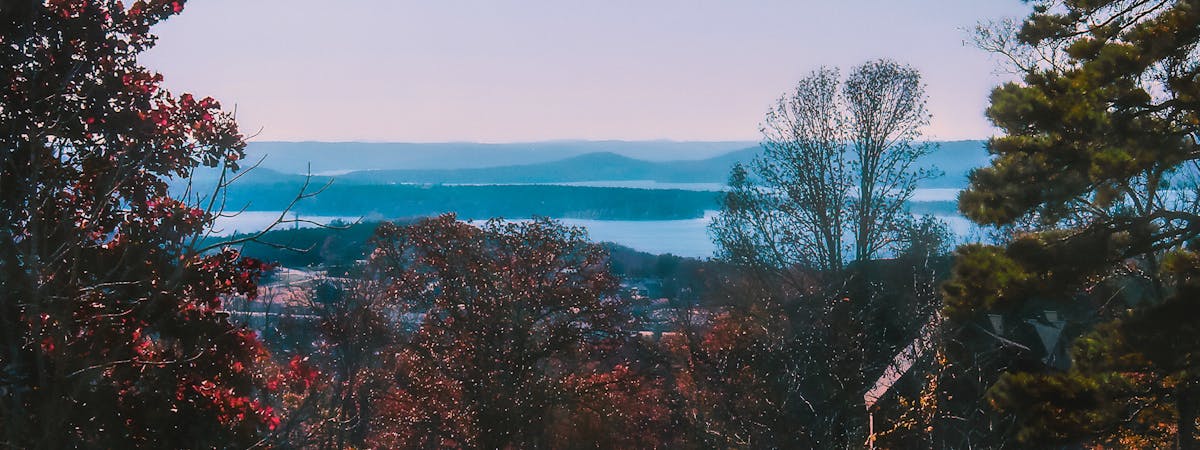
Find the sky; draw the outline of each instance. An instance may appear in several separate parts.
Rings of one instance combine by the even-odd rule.
[[[867,60],[887,57],[916,67],[924,74],[933,120],[925,135],[941,140],[985,138],[995,133],[983,115],[990,89],[1010,76],[998,74],[996,58],[965,43],[969,29],[982,20],[1023,16],[1029,8],[1018,0],[614,0],[592,1],[560,0],[191,0],[182,13],[155,28],[159,45],[142,56],[142,64],[163,74],[171,91],[213,96],[236,113],[243,132],[260,141],[525,142],[566,139],[718,141],[759,139],[758,126],[770,105],[806,74],[821,66],[840,67],[843,73]]]

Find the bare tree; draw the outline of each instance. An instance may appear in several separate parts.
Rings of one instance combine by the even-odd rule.
[[[725,260],[775,269],[782,273],[797,267],[834,272],[841,272],[849,256],[858,261],[870,259],[899,243],[898,235],[909,219],[904,205],[911,197],[919,181],[936,175],[935,171],[916,167],[917,160],[932,151],[932,144],[920,141],[922,128],[929,122],[924,89],[918,70],[892,61],[878,59],[855,68],[844,82],[837,69],[820,68],[798,82],[794,90],[780,98],[767,114],[761,129],[763,153],[750,167],[735,166],[721,216],[714,221],[711,230]]]
[[[932,144],[920,141],[921,129],[929,123],[930,116],[925,107],[925,94],[918,70],[887,60],[876,60],[856,68],[847,80],[843,89],[847,111],[847,126],[853,155],[850,176],[857,181],[858,195],[851,208],[851,220],[854,226],[855,261],[871,259],[882,250],[898,242],[899,234],[909,217],[903,206],[911,198],[919,180],[937,175],[934,171],[914,166],[917,160],[933,150]]]
[[[916,69],[881,59],[854,68],[844,79],[836,69],[821,68],[808,75],[770,109],[762,125],[763,153],[750,167],[734,167],[723,210],[710,228],[723,258],[747,269],[742,275],[747,282],[725,300],[731,307],[705,337],[711,341],[732,340],[743,346],[733,345],[695,357],[709,389],[726,402],[710,404],[713,427],[734,446],[842,448],[865,442],[870,429],[864,395],[911,343],[918,341],[938,304],[932,288],[938,275],[932,260],[944,255],[943,229],[935,219],[913,222],[905,205],[921,180],[935,174],[916,165],[933,148],[920,140],[920,131],[929,121],[923,84]],[[869,261],[886,255],[899,257],[891,262]]]

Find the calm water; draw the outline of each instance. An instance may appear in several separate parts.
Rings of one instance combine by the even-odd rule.
[[[231,217],[218,217],[214,225],[214,234],[218,236],[226,236],[239,233],[252,233],[260,231],[274,223],[280,216],[281,211],[245,211]],[[360,217],[337,216],[298,216],[302,220],[315,222],[326,225],[336,220],[347,222],[354,222],[360,220]],[[275,230],[294,228],[307,228],[317,226],[311,223],[299,222],[295,223],[281,223],[274,227]],[[288,213],[285,219],[290,220],[297,217]]]
[[[718,192],[726,190],[728,186],[722,183],[713,183],[663,182],[652,180],[617,180],[613,181],[550,182],[546,183],[445,183],[441,185],[450,186],[483,186],[506,185],[546,185],[621,188],[650,189],[671,189],[695,191],[707,191]],[[911,202],[955,201],[961,189],[955,188],[922,188],[914,190]],[[427,185],[430,183],[411,183],[417,185]]]
[[[635,221],[573,219],[559,219],[566,225],[587,228],[590,240],[600,242],[613,242],[637,250],[654,254],[671,254],[688,257],[705,258],[713,256],[715,248],[707,233],[707,226],[716,215],[717,211],[706,211],[703,218],[682,220]]]
[[[954,188],[922,188],[914,191],[911,201],[916,202],[954,201],[956,201],[959,193],[962,189]]]
[[[698,191],[708,191],[717,192],[725,190],[727,186],[722,183],[698,183],[676,182],[663,182],[652,180],[616,180],[614,181],[589,181],[565,182],[517,183],[390,183],[393,184],[427,186],[435,185],[448,186],[566,186],[616,188],[653,189],[668,189]]]
[[[713,256],[715,248],[708,235],[707,227],[717,211],[707,211],[702,218],[679,220],[639,221],[572,219],[560,219],[567,225],[585,227],[593,241],[612,242],[645,252],[657,254],[669,253],[681,256],[704,258]],[[239,232],[255,232],[268,226],[279,217],[279,211],[248,211],[234,217],[224,217],[217,220],[217,231],[220,236]],[[944,220],[959,242],[978,241],[985,240],[983,231],[963,217],[955,215],[938,215],[938,219]],[[914,201],[942,201],[953,200],[958,193],[958,189],[920,189],[914,195]],[[318,216],[300,216],[305,220],[326,224],[335,220],[354,222],[359,220],[376,221],[385,219],[380,217]],[[276,229],[314,226],[307,223],[279,224]],[[683,188],[677,183],[656,183],[661,188]],[[699,190],[706,190],[694,185],[689,187]],[[646,184],[637,187],[651,187]]]
[[[560,219],[564,224],[587,228],[590,240],[601,242],[612,242],[641,251],[656,254],[670,253],[679,256],[702,258],[712,257],[716,248],[708,234],[707,226],[716,215],[717,211],[707,211],[703,219],[652,221],[619,221],[568,219]],[[983,235],[977,226],[961,216],[935,216],[945,222],[958,241],[982,241]]]

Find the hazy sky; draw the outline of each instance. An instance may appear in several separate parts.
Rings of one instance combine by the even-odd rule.
[[[769,105],[807,72],[824,64],[848,68],[871,58],[888,57],[919,67],[928,85],[933,122],[928,134],[939,139],[982,138],[994,133],[982,114],[990,88],[1001,81],[992,57],[963,43],[968,29],[981,19],[1022,16],[1027,8],[1018,0],[723,0],[476,0],[385,1],[381,0],[191,0],[183,14],[158,26],[159,46],[143,57],[144,64],[163,73],[171,90],[215,96],[230,110],[235,104],[244,132],[261,131],[256,140],[316,140],[517,142],[562,139],[758,140],[758,125]]]

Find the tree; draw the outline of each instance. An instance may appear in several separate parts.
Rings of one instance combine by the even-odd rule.
[[[933,150],[932,144],[918,141],[921,136],[921,129],[929,123],[930,116],[925,108],[926,98],[919,71],[887,60],[871,61],[855,69],[846,81],[843,91],[845,100],[852,153],[851,165],[853,178],[857,180],[857,191],[851,203],[851,221],[854,225],[854,261],[865,261],[879,255],[882,250],[904,243],[896,234],[904,232],[908,219],[906,204],[915,190],[919,180],[937,175],[935,171],[915,166],[918,160]]]
[[[931,219],[916,223],[905,207],[920,180],[935,174],[917,166],[918,159],[933,148],[918,141],[920,130],[929,120],[918,71],[890,61],[873,61],[854,69],[844,82],[835,69],[820,69],[803,79],[769,111],[763,126],[763,154],[751,168],[735,166],[722,212],[710,228],[722,258],[743,267],[745,284],[729,294],[729,310],[689,346],[691,378],[698,393],[690,395],[708,415],[699,426],[717,437],[714,446],[791,447],[838,447],[866,443],[868,426],[863,396],[901,348],[910,343],[936,310],[936,297],[928,287],[937,280],[941,225]],[[885,251],[904,258],[882,262]]]
[[[236,171],[245,145],[233,118],[214,99],[172,94],[161,88],[162,77],[138,65],[137,55],[155,43],[149,27],[183,10],[184,1],[138,1],[127,7],[117,1],[7,1],[0,4],[0,277],[0,443],[19,448],[250,446],[278,420],[263,398],[264,378],[256,369],[267,357],[253,332],[231,325],[222,311],[222,297],[234,294],[254,296],[257,280],[267,266],[228,249],[197,249],[194,242],[213,220],[213,211],[172,197],[167,190],[170,178],[186,178],[198,165]]]
[[[398,335],[406,325],[397,309],[386,302],[386,289],[378,283],[357,276],[360,268],[355,268],[354,277],[319,279],[307,294],[306,314],[294,315],[283,340],[295,345],[289,366],[293,371],[282,374],[286,380],[305,380],[305,375],[320,374],[294,396],[289,390],[281,392],[286,405],[287,417],[278,428],[276,441],[288,447],[305,448],[357,448],[365,446],[372,433],[371,424],[377,411],[377,403],[388,385],[384,354],[395,349]]]
[[[515,223],[492,221],[480,226],[459,222],[450,214],[402,226],[384,223],[377,232],[369,262],[371,277],[383,283],[388,299],[417,322],[387,363],[393,385],[381,398],[381,411],[373,425],[374,445],[412,447],[447,446],[479,448],[538,448],[557,441],[550,433],[555,414],[573,410],[583,399],[598,397],[626,403],[628,376],[613,353],[627,338],[629,319],[626,301],[616,296],[617,280],[610,272],[605,250],[585,240],[582,230],[565,227],[549,220]]]
[[[958,198],[961,211],[977,223],[993,225],[1034,224],[1002,246],[976,245],[960,248],[954,279],[945,286],[946,311],[964,333],[986,328],[990,316],[999,325],[990,340],[1008,355],[985,385],[991,385],[987,398],[1018,422],[1017,436],[1028,443],[1063,443],[1155,447],[1196,448],[1197,369],[1194,365],[1196,330],[1186,323],[1194,319],[1193,249],[1186,244],[1200,235],[1196,185],[1191,182],[1200,154],[1196,139],[1200,118],[1200,67],[1196,63],[1200,7],[1192,1],[1100,1],[1035,2],[1033,13],[1020,26],[981,28],[980,44],[1008,58],[1023,79],[994,89],[987,115],[1005,134],[988,142],[994,163],[971,174],[971,186]],[[1071,349],[1070,368],[1055,363],[1055,349],[1020,331],[1026,322],[1058,328]]]
[[[792,92],[780,98],[767,115],[763,126],[763,155],[755,160],[751,170],[739,165],[733,169],[722,213],[713,223],[712,232],[725,259],[778,270],[797,267],[836,272],[843,268],[847,258],[863,262],[898,244],[897,236],[909,219],[905,205],[920,180],[937,174],[916,166],[917,160],[932,151],[931,144],[919,142],[921,128],[928,124],[924,89],[917,70],[888,60],[878,60],[856,67],[843,83],[837,69],[821,68],[800,81]]]

